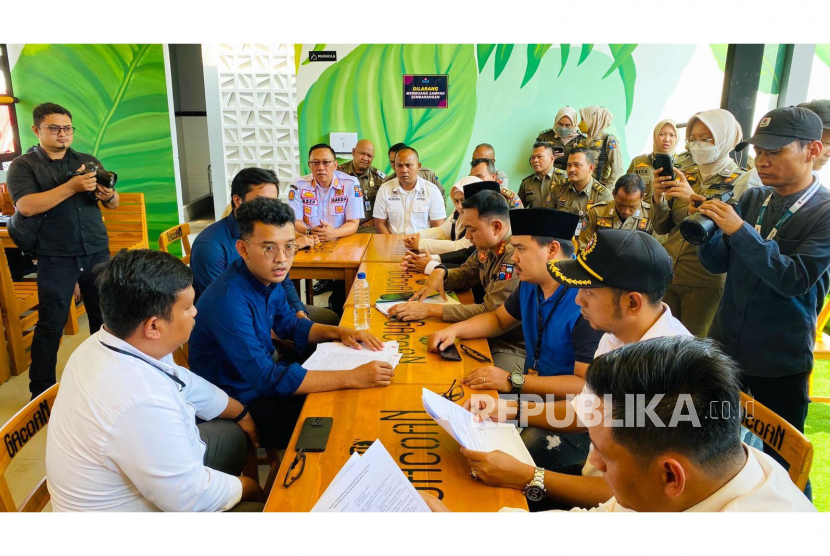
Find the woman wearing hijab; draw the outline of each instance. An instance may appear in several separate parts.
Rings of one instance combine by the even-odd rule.
[[[655,154],[666,154],[671,156],[674,166],[683,168],[679,165],[675,152],[678,136],[678,132],[676,124],[673,120],[667,119],[660,121],[655,127],[653,133],[653,149],[651,153],[641,155],[636,157],[632,160],[627,172],[637,174],[643,181],[646,187],[646,193],[644,198],[650,202],[653,192],[653,184],[654,176],[653,159]]]
[[[694,193],[710,197],[730,189],[737,178],[746,172],[728,155],[742,139],[741,126],[731,113],[721,108],[697,113],[689,120],[686,130],[686,145],[694,164],[684,171],[676,170],[676,179],[657,173],[654,178],[653,208],[655,233],[668,235],[662,243],[674,261],[674,275],[663,298],[675,317],[679,319],[692,334],[702,337],[706,335],[722,295],[726,274],[714,275],[705,270],[698,259],[696,246],[686,241],[679,232],[679,225],[688,214],[690,195]]]
[[[548,142],[552,145],[554,152],[554,167],[565,170],[567,165],[567,158],[570,152],[571,145],[575,140],[584,139],[584,135],[579,131],[578,125],[579,121],[577,111],[569,105],[559,110],[556,115],[554,122],[554,127],[541,132],[536,141]]]
[[[454,214],[439,227],[434,227],[423,231],[418,234],[414,234],[404,237],[404,243],[407,248],[414,251],[425,251],[437,255],[468,248],[472,244],[465,236],[466,230],[462,223],[461,216],[462,209],[461,205],[464,200],[464,186],[473,183],[483,181],[479,178],[474,176],[465,176],[451,188],[450,195],[455,207]]]
[[[587,148],[597,152],[597,162],[594,174],[594,178],[609,189],[613,190],[616,181],[624,173],[620,145],[617,139],[614,135],[604,132],[613,122],[613,116],[604,106],[591,106],[580,109],[581,120],[577,128],[585,135],[571,143],[570,149]]]

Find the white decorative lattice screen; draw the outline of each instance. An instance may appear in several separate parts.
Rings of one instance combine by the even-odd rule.
[[[293,44],[220,44],[219,49],[218,64],[225,168],[228,187],[238,171],[245,167],[257,166],[274,171],[283,185],[299,174],[299,142],[297,120],[296,80]],[[287,188],[281,187],[283,193]]]

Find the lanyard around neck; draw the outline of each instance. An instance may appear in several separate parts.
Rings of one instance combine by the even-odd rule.
[[[114,352],[134,358],[150,366],[165,375],[177,384],[181,393],[186,386],[186,384],[180,379],[174,375],[169,373],[160,367],[133,353],[107,344],[99,340],[102,346]]]
[[[766,238],[766,240],[773,240],[777,235],[779,228],[785,223],[803,206],[810,200],[820,187],[820,181],[816,178],[816,182],[786,211],[775,225]],[[770,193],[765,200],[757,217],[755,228],[758,233],[761,234],[761,225],[768,205],[774,193]]]
[[[544,300],[541,287],[536,285],[537,301],[537,324],[538,322],[537,339],[535,349],[533,365],[530,368],[538,371],[537,367],[542,348],[543,333],[555,311],[565,296],[568,288],[561,284],[558,289],[562,290],[558,298],[554,304],[550,312],[543,322],[542,319],[542,304]]]

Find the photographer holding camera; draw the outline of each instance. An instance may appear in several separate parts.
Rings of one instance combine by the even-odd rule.
[[[757,171],[764,186],[749,189],[742,195],[738,206],[693,194],[692,202],[705,201],[689,211],[709,218],[719,228],[698,247],[698,257],[707,270],[716,274],[727,274],[724,292],[709,333],[742,368],[742,387],[759,401],[803,432],[809,400],[808,394],[809,376],[813,366],[813,351],[817,320],[830,284],[830,190],[821,186],[817,172],[813,173],[813,162],[822,155],[822,122],[816,114],[804,108],[786,107],[770,111],[761,120],[752,136],[738,146],[755,145]],[[764,451],[787,466],[766,444]]]
[[[30,388],[32,399],[55,383],[57,353],[77,282],[83,296],[89,321],[90,334],[97,332],[102,323],[98,293],[92,268],[109,259],[109,241],[98,203],[111,210],[118,206],[119,197],[114,187],[117,176],[105,170],[95,157],[71,149],[75,130],[70,112],[57,104],[45,103],[34,108],[32,129],[40,143],[13,161],[7,175],[8,188],[17,212],[10,222],[9,234],[21,250],[34,254],[38,262],[37,280],[39,303],[39,316],[31,345]]]

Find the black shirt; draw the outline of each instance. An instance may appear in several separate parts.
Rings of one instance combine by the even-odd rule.
[[[79,256],[108,250],[108,236],[102,218],[97,198],[91,193],[75,193],[45,213],[33,217],[43,217],[35,254],[53,256]],[[15,204],[26,195],[48,191],[60,186],[71,179],[67,174],[90,162],[100,163],[95,157],[68,149],[63,159],[53,160],[36,146],[14,160],[8,169],[7,180],[8,190]]]
[[[769,186],[748,189],[741,197],[737,211],[745,221],[743,227],[729,237],[718,230],[709,241],[698,247],[699,260],[708,271],[717,274],[727,272],[725,289],[708,336],[719,341],[729,355],[736,359],[745,375],[760,377],[779,377],[803,373],[812,369],[817,317],[830,285],[830,191],[823,186],[794,216],[781,226],[775,239],[764,240],[787,209],[799,199],[804,191],[784,197],[779,195]],[[763,202],[771,193],[772,197],[762,222],[760,236],[754,229]]]

